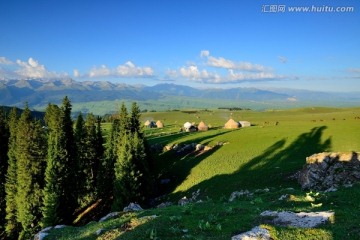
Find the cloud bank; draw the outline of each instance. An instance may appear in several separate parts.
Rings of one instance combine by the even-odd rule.
[[[47,70],[45,66],[39,63],[38,61],[31,57],[26,61],[19,60],[19,59],[14,62],[4,57],[0,57],[0,74],[3,79],[10,78],[22,79],[45,78],[61,78],[68,77],[68,73],[63,73],[51,72]],[[3,65],[7,66],[4,68],[1,66]]]
[[[217,84],[236,83],[256,81],[271,81],[283,79],[286,77],[284,76],[276,74],[272,68],[266,66],[245,61],[235,61],[221,57],[215,57],[211,55],[209,50],[202,50],[200,53],[201,62],[197,64],[193,63],[187,66],[183,66],[176,70],[168,70],[168,77],[184,79],[209,84]],[[202,69],[197,65],[203,66]]]

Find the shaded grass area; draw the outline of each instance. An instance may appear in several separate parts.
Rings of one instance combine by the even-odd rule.
[[[237,198],[234,202],[229,202],[225,199],[206,199],[202,202],[187,205],[183,207],[179,206],[171,206],[166,208],[146,210],[136,213],[125,213],[118,218],[109,220],[102,223],[93,222],[81,227],[66,227],[62,229],[54,229],[46,239],[60,239],[64,240],[77,239],[123,239],[127,240],[146,239],[229,239],[234,235],[250,230],[253,226],[260,225],[270,230],[273,239],[360,239],[359,226],[360,218],[354,210],[354,203],[357,208],[360,197],[360,185],[356,185],[351,188],[341,189],[337,192],[319,194],[310,201],[306,198],[306,193],[298,189],[284,189],[278,190],[271,188],[269,192],[255,192],[253,196],[245,196]],[[266,219],[259,217],[260,213],[269,209],[283,211],[325,211],[330,210],[335,212],[335,220],[315,228],[275,227],[268,223]],[[282,201],[277,199],[283,194],[289,194],[289,199]],[[322,203],[322,207],[313,207],[310,203]],[[95,232],[100,229],[106,229],[99,236]],[[158,217],[153,218],[154,214]]]

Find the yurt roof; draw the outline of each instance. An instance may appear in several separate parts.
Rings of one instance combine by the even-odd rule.
[[[146,121],[145,121],[144,125],[146,126],[150,125],[151,122],[148,120]]]
[[[184,124],[184,128],[189,128],[193,125],[189,122],[187,122]]]
[[[225,124],[225,128],[238,128],[239,127],[239,123],[233,120],[234,119],[229,119],[227,123]]]

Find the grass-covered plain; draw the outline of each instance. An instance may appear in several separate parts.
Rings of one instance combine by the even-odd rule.
[[[92,223],[83,227],[69,227],[53,230],[47,239],[229,239],[232,235],[248,230],[263,222],[258,213],[267,210],[313,211],[320,210],[331,210],[335,212],[334,221],[315,229],[304,229],[267,226],[275,239],[360,239],[360,217],[357,213],[360,209],[360,185],[342,189],[335,192],[319,194],[312,203],[305,198],[307,192],[301,191],[299,184],[289,177],[303,167],[306,157],[312,154],[325,151],[360,151],[360,120],[355,118],[360,116],[360,108],[335,109],[331,108],[304,108],[291,110],[258,112],[254,111],[236,111],[232,112],[224,110],[187,112],[178,111],[164,112],[149,112],[142,115],[143,120],[162,120],[166,127],[162,129],[146,129],[145,133],[150,145],[158,144],[165,145],[192,143],[201,143],[215,148],[202,154],[176,154],[173,150],[152,155],[154,176],[159,183],[161,179],[170,179],[170,184],[158,186],[157,194],[166,194],[162,199],[175,202],[183,196],[191,197],[191,193],[200,189],[200,197],[204,202],[190,205],[185,207],[173,206],[163,209],[151,209],[135,214],[125,214],[119,218],[101,223]],[[198,123],[202,120],[213,127],[208,132],[179,133],[179,129],[186,121]],[[247,120],[253,123],[252,127],[234,130],[226,130],[221,128],[230,117],[236,120]],[[231,203],[227,201],[232,191],[248,189],[253,192],[269,187],[269,192],[259,192],[250,197],[243,197]],[[97,237],[94,233],[101,228],[112,229]],[[282,194],[287,194],[291,197],[284,201],[277,200]],[[140,218],[155,214],[159,217],[154,219]],[[107,124],[104,129],[110,129]]]

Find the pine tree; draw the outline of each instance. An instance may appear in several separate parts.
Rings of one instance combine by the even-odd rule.
[[[129,118],[127,109],[124,103],[123,102],[120,109],[119,118],[119,123],[118,138],[121,139],[123,135],[124,135],[128,132],[129,132],[131,125],[130,119]],[[122,141],[118,141],[118,143],[120,142]]]
[[[6,223],[5,228],[8,239],[13,239],[17,238],[17,234],[21,231],[21,227],[17,219],[17,213],[16,200],[15,200],[17,192],[17,174],[16,145],[16,139],[18,116],[17,109],[13,108],[10,112],[8,123],[10,136],[9,137],[8,162],[8,166],[7,170],[5,186],[6,200]]]
[[[8,162],[8,157],[7,155],[8,151],[9,135],[9,131],[7,121],[5,115],[4,109],[0,109],[0,232],[3,232],[3,226],[5,226],[5,210],[6,206],[5,195],[5,179]]]
[[[65,155],[62,156],[65,165],[63,175],[64,180],[62,201],[63,207],[60,207],[64,217],[63,220],[70,221],[75,210],[78,206],[77,201],[77,187],[74,183],[74,179],[76,183],[77,175],[77,167],[78,169],[76,158],[76,148],[74,139],[74,135],[73,122],[71,118],[72,105],[70,101],[66,95],[62,102],[61,111],[62,111],[61,120],[62,130],[64,135],[61,143],[65,151]]]
[[[76,123],[75,134],[75,138],[77,147],[78,157],[78,162],[80,171],[79,174],[79,184],[80,189],[79,202],[81,206],[85,206],[95,200],[96,192],[96,183],[99,165],[100,163],[100,153],[97,152],[98,148],[98,138],[96,121],[97,121],[94,115],[90,113],[87,115],[85,124],[80,113]]]
[[[114,180],[114,199],[113,206],[114,210],[118,210],[126,204],[130,202],[132,198],[133,193],[132,180],[135,173],[132,165],[131,152],[131,137],[127,134],[123,134],[121,141],[118,145],[118,153],[117,151],[118,156],[114,166],[115,179]]]
[[[46,111],[46,116],[45,120],[48,127],[48,143],[47,166],[45,174],[44,205],[43,210],[43,218],[41,223],[42,227],[52,226],[58,223],[67,223],[71,222],[72,215],[78,205],[77,202],[77,181],[78,175],[76,158],[75,153],[76,145],[75,147],[73,124],[71,117],[71,111],[72,107],[69,100],[66,96],[60,109],[55,105],[49,105]]]
[[[48,142],[47,163],[45,173],[45,186],[43,194],[43,198],[44,206],[42,210],[43,218],[41,223],[42,227],[52,226],[60,222],[62,216],[59,209],[63,190],[63,179],[61,175],[64,171],[65,166],[62,157],[65,153],[65,149],[61,145],[61,140],[64,134],[63,134],[61,126],[61,117],[62,113],[59,107],[56,105],[49,104],[46,110],[45,117],[45,122],[47,126],[48,130]]]
[[[22,230],[19,237],[21,239],[27,239],[38,230],[41,217],[41,208],[42,190],[44,183],[44,171],[46,152],[46,143],[44,131],[39,121],[34,121],[31,116],[31,113],[27,105],[19,120],[16,137],[17,181],[17,192],[16,196],[17,216],[18,222],[21,222]]]
[[[104,151],[105,153],[104,144],[104,140],[101,127],[101,117],[99,117],[97,118],[96,127],[96,151],[97,157],[100,161],[99,164],[99,166],[101,161],[104,157]]]
[[[86,176],[83,170],[85,166],[87,149],[86,148],[86,135],[85,122],[82,113],[80,112],[76,120],[75,125],[74,138],[76,146],[76,156],[77,166],[76,173],[77,177],[76,181],[77,189],[77,200],[80,205],[86,191],[85,188],[85,184]]]
[[[98,179],[97,185],[98,193],[98,197],[102,198],[106,198],[111,197],[113,193],[114,173],[114,166],[117,156],[117,148],[119,137],[118,139],[119,133],[119,119],[113,119],[110,132],[107,136],[106,145],[104,156],[100,161]],[[99,135],[99,130],[98,133]]]
[[[124,103],[119,116],[127,116],[120,118],[120,120],[124,119],[125,124],[123,125],[125,129],[120,128],[117,153],[117,158],[114,166],[115,170],[114,189],[114,202],[113,206],[116,210],[130,202],[144,202],[147,196],[149,195],[151,187],[151,176],[149,170],[142,132],[140,126],[140,111],[136,104],[133,104],[132,109],[131,116],[128,117]]]
[[[135,101],[132,105],[131,115],[130,120],[130,128],[132,133],[136,133],[140,134],[141,130],[140,117],[141,115],[140,110],[136,102]]]

